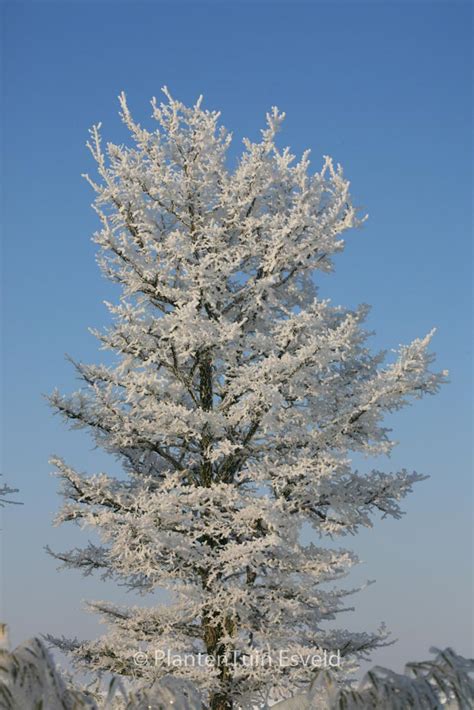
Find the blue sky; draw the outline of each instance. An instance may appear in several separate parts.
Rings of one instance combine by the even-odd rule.
[[[471,344],[471,107],[470,4],[453,2],[391,3],[148,2],[12,2],[3,4],[3,96],[6,107],[3,120],[3,470],[9,482],[21,488],[22,507],[9,508],[3,514],[3,613],[15,642],[42,631],[91,638],[101,629],[81,608],[83,598],[125,599],[122,591],[69,571],[59,572],[43,550],[45,543],[61,550],[87,541],[87,532],[50,526],[59,502],[47,458],[56,452],[81,470],[116,470],[116,464],[92,449],[91,440],[84,433],[70,432],[50,412],[41,396],[56,387],[71,392],[78,383],[63,353],[93,363],[102,357],[86,328],[108,321],[102,301],[117,294],[99,274],[90,237],[97,225],[90,190],[79,174],[94,169],[84,145],[92,122],[102,121],[105,138],[122,141],[127,138],[117,116],[117,95],[123,88],[138,119],[149,120],[149,100],[165,83],[176,96],[189,103],[203,92],[206,106],[222,110],[222,121],[234,132],[236,152],[244,134],[255,138],[269,108],[275,103],[288,114],[280,141],[298,153],[309,146],[315,170],[326,153],[342,163],[352,182],[355,201],[370,217],[363,229],[348,235],[347,249],[337,260],[335,275],[321,277],[321,294],[349,307],[364,301],[373,305],[369,323],[375,331],[374,347],[392,348],[438,327],[434,345],[440,368],[449,368],[451,382],[441,393],[395,415],[390,422],[400,443],[390,460],[377,463],[388,471],[405,466],[431,475],[406,502],[403,521],[382,521],[356,538],[342,541],[365,560],[349,581],[378,580],[352,600],[357,609],[339,621],[354,629],[373,629],[384,619],[399,643],[376,654],[373,661],[399,668],[405,660],[426,657],[430,645],[450,645],[464,653],[472,651],[472,601]]]

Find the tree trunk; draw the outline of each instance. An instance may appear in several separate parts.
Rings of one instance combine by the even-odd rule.
[[[211,696],[209,710],[232,710],[233,706],[233,702],[226,694],[222,693],[216,693]]]

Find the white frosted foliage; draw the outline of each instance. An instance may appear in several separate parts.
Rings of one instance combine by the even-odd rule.
[[[373,514],[400,517],[400,501],[423,476],[415,472],[354,471],[351,454],[388,454],[392,446],[383,416],[426,394],[436,392],[445,375],[430,372],[429,335],[403,347],[386,362],[384,353],[371,353],[364,328],[367,306],[349,310],[319,298],[317,273],[333,269],[333,257],[344,248],[343,233],[360,225],[342,169],[326,157],[319,172],[310,172],[308,152],[298,161],[288,149],[279,149],[274,141],[284,116],[274,107],[258,142],[247,141],[234,169],[227,156],[231,136],[219,123],[219,113],[182,105],[165,90],[166,103],[152,102],[156,130],[145,129],[133,119],[123,94],[120,98],[122,117],[133,139],[130,147],[102,143],[98,126],[91,131],[90,149],[98,167],[98,177],[89,181],[96,193],[95,206],[102,227],[94,236],[103,273],[122,287],[120,303],[109,305],[114,325],[97,335],[103,347],[117,354],[114,366],[75,364],[84,386],[70,397],[54,392],[50,402],[73,426],[88,428],[98,445],[122,461],[128,478],[81,474],[59,458],[54,459],[65,500],[57,522],[73,521],[97,531],[103,543],[55,555],[67,566],[104,575],[145,594],[163,587],[174,592],[171,606],[119,608],[104,601],[90,604],[109,623],[109,633],[95,642],[57,642],[88,668],[152,680],[171,673],[197,684],[213,708],[280,697],[307,685],[315,671],[303,663],[269,669],[246,661],[259,651],[275,655],[288,648],[303,657],[316,649],[339,650],[347,672],[387,638],[385,632],[357,633],[324,627],[347,607],[347,591],[335,585],[357,560],[349,550],[301,543],[300,528],[309,524],[317,536],[343,536],[370,525]],[[152,664],[137,669],[133,656],[137,650],[171,649],[175,654],[208,654],[216,666]]]

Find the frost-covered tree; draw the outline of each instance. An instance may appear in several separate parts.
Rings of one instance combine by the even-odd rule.
[[[371,354],[363,324],[368,307],[347,310],[318,297],[317,274],[332,270],[334,255],[343,249],[342,233],[360,224],[341,168],[326,157],[321,171],[310,175],[308,151],[299,159],[274,144],[284,114],[273,108],[259,142],[244,141],[244,151],[233,170],[227,154],[232,136],[218,124],[219,113],[181,104],[165,90],[166,103],[151,102],[157,129],[150,131],[135,122],[122,95],[120,113],[134,141],[130,148],[109,143],[103,151],[98,125],[92,129],[89,147],[97,163],[99,179],[87,178],[96,193],[95,208],[102,226],[95,235],[102,272],[123,289],[119,305],[107,304],[114,319],[111,328],[96,334],[103,347],[117,354],[113,366],[75,364],[85,386],[70,397],[54,393],[50,402],[72,425],[88,429],[99,446],[122,461],[127,476],[85,475],[55,458],[65,500],[57,522],[72,521],[96,530],[103,542],[55,555],[66,565],[89,573],[96,570],[144,594],[164,587],[173,593],[172,605],[119,607],[106,601],[89,604],[109,622],[110,632],[98,641],[56,641],[92,670],[152,678],[171,672],[198,684],[212,710],[234,708],[270,697],[276,699],[304,687],[314,674],[310,664],[258,663],[259,652],[274,660],[282,650],[306,657],[316,649],[339,650],[348,670],[386,639],[386,632],[364,633],[325,629],[325,623],[347,608],[348,590],[333,586],[357,560],[350,551],[300,542],[302,525],[310,525],[318,536],[343,536],[371,523],[372,514],[400,517],[399,502],[423,476],[405,471],[359,473],[351,467],[350,453],[387,454],[392,446],[383,416],[438,388],[445,375],[429,372],[432,355],[427,352],[431,334],[404,347],[387,364],[384,353]],[[138,668],[133,659],[137,649],[188,655],[181,668],[164,661]]]

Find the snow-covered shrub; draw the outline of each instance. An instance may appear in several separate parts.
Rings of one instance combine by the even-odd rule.
[[[405,667],[405,674],[400,674],[382,667],[376,667],[367,673],[360,683],[353,685],[341,685],[332,671],[320,671],[307,693],[294,696],[273,706],[275,710],[403,710],[411,707],[420,710],[436,710],[442,708],[457,708],[461,710],[469,710],[474,707],[474,662],[457,654],[450,647],[444,650],[430,649],[436,654],[433,660],[408,663]]]
[[[8,652],[5,642],[0,650],[0,709],[5,710],[141,710],[148,708],[155,710],[204,710],[199,693],[189,682],[168,675],[154,683],[146,685],[142,682],[125,684],[121,679],[113,678],[106,689],[99,683],[84,689],[72,678],[68,678],[58,670],[43,643],[37,639],[33,639]],[[319,671],[306,693],[299,694],[272,706],[273,710],[401,710],[409,708],[420,710],[438,710],[442,708],[455,708],[468,710],[474,706],[473,661],[465,659],[449,648],[442,651],[431,649],[436,654],[433,660],[407,664],[403,675],[384,668],[374,667],[359,684],[341,685],[332,671]],[[237,710],[253,710],[251,705],[236,704]],[[260,710],[268,710],[269,706],[262,703]]]

